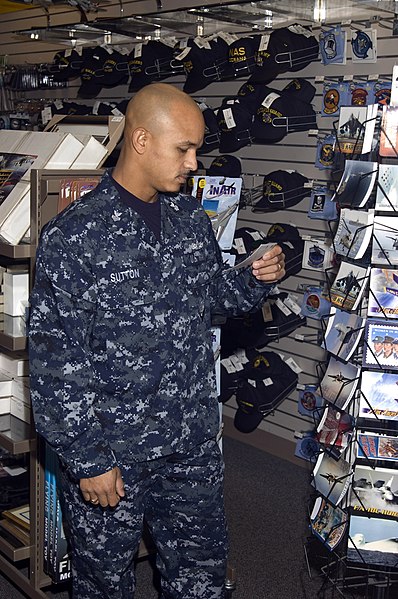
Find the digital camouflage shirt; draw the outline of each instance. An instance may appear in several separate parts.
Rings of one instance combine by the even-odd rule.
[[[79,478],[98,475],[122,463],[147,460],[185,450],[218,434],[219,420],[210,329],[212,313],[231,315],[257,307],[273,286],[256,281],[250,269],[227,272],[208,217],[199,203],[193,197],[160,195],[161,209],[161,242],[157,240],[140,216],[122,202],[107,172],[96,189],[72,204],[44,228],[38,250],[35,284],[32,294],[29,328],[29,348],[31,376],[31,395],[37,429],[56,450],[73,475]]]

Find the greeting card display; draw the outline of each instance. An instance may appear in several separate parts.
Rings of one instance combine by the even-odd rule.
[[[321,346],[328,351],[343,360],[348,361],[354,352],[362,336],[365,325],[364,319],[353,313],[348,313],[332,307],[324,339]]]
[[[384,372],[370,371],[362,371],[360,388],[361,394],[359,408],[359,417],[366,419],[398,420],[398,374]],[[373,351],[377,356],[382,349],[382,339],[380,335],[380,340],[373,343]]]
[[[387,567],[396,567],[398,560],[398,543],[396,540],[398,537],[398,521],[384,518],[371,518],[363,516],[351,516],[349,522],[349,536],[347,552],[348,561],[357,562],[371,566],[376,565]]]
[[[355,466],[349,502],[350,506],[357,512],[367,513],[367,515],[380,514],[394,518],[398,517],[398,471],[393,469],[385,468],[373,468],[367,465],[358,465]]]
[[[334,238],[333,243],[335,250],[338,254],[354,260],[362,258],[369,245],[372,235],[372,228],[374,217],[374,210],[365,211],[351,210],[344,207],[340,213],[339,223]]]
[[[341,206],[356,208],[364,207],[372,192],[377,175],[378,165],[376,162],[371,162],[351,160],[346,160],[344,171],[332,200],[337,200]]]
[[[398,270],[387,268],[372,268],[370,272],[370,279],[368,305],[368,316],[392,319],[398,319]]]
[[[393,266],[398,264],[398,219],[392,216],[375,216],[373,227],[372,252],[371,261],[372,259],[372,264],[379,265],[377,264]]]
[[[398,165],[380,164],[379,168],[377,186],[375,209],[381,211],[398,211]]]
[[[316,390],[316,394],[325,400],[337,407],[344,410],[352,398],[359,381],[360,368],[348,362],[343,362],[331,356],[325,373],[321,382]]]
[[[363,354],[363,366],[366,368],[393,370],[398,370],[398,325],[391,322],[385,322],[378,319],[367,319],[365,327],[365,332]],[[383,344],[380,350],[378,343]]]
[[[368,275],[370,269],[346,262],[342,261],[338,272],[334,281],[331,286],[329,294],[331,303],[339,308],[349,311],[357,308],[368,282]]]

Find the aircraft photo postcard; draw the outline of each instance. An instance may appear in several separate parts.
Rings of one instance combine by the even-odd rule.
[[[367,106],[341,106],[340,111],[337,132],[338,148],[340,152],[350,155],[355,154],[361,154],[365,132],[365,122],[367,119]]]
[[[337,201],[342,207],[361,208],[365,206],[373,190],[377,175],[378,167],[377,162],[369,162],[354,160],[346,160],[344,171],[332,200]]]
[[[377,565],[385,567],[397,567],[398,563],[398,521],[377,517],[371,518],[363,516],[357,516],[351,515],[349,521],[349,533],[347,553],[347,557],[348,561],[364,563],[370,566]]]
[[[354,419],[352,415],[347,412],[339,410],[332,406],[328,406],[325,410],[323,416],[318,425],[315,438],[320,444],[340,450],[345,449],[351,439],[354,426]]]
[[[379,211],[398,211],[398,165],[380,164],[379,168],[376,191],[376,200],[375,209]]]
[[[368,282],[370,269],[346,262],[342,261],[335,279],[331,286],[329,293],[331,303],[339,308],[349,311],[354,310],[357,308]]]
[[[351,363],[338,360],[332,356],[330,356],[327,369],[316,391],[317,395],[340,409],[345,409],[353,396],[359,381],[360,368]]]
[[[357,439],[357,457],[367,459],[365,460],[373,459],[384,460],[393,462],[397,462],[398,458],[398,437],[385,435],[381,435],[376,433],[359,433]],[[398,483],[398,478],[396,482]]]
[[[363,211],[351,210],[347,208],[343,208],[340,212],[340,216],[338,226],[333,241],[333,245],[336,253],[354,260],[362,258],[368,247],[371,239],[373,230],[374,210]]]
[[[398,421],[398,374],[384,372],[370,371],[363,370],[361,378],[360,391],[359,418],[370,419],[393,420]]]
[[[366,513],[370,516],[374,514],[379,514],[387,517],[398,518],[398,470],[386,468],[372,468],[371,466],[359,464],[355,466],[350,493],[349,504],[355,512]]]
[[[368,316],[373,317],[379,317],[393,319],[398,319],[398,271],[390,268],[379,268],[373,267],[370,272],[370,279],[368,299]]]
[[[398,219],[393,216],[375,216],[373,226],[372,251],[371,260],[374,265],[382,264],[381,265],[393,266],[398,264]]]
[[[354,352],[362,336],[365,325],[365,319],[352,313],[345,312],[332,306],[324,339],[321,345],[327,351],[333,354],[343,360],[348,361]]]
[[[311,483],[318,493],[320,494],[335,506],[339,504],[346,494],[350,485],[352,474],[352,466],[347,460],[341,457],[337,460],[331,457],[327,453],[323,453],[318,456],[317,461],[313,470],[313,479]]]

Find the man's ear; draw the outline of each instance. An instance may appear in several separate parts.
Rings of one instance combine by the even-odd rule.
[[[145,152],[148,140],[148,131],[143,128],[137,128],[133,131],[131,139],[132,145],[135,150],[138,154],[142,154]]]

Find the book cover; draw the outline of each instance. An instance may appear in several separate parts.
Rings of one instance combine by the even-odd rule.
[[[332,199],[339,202],[340,206],[344,206],[354,208],[360,208],[365,206],[373,190],[377,175],[378,169],[378,163],[346,159],[345,166],[342,176]]]
[[[327,351],[345,361],[349,360],[358,345],[363,333],[365,325],[365,319],[353,313],[344,312],[336,308],[332,307],[322,346]]]
[[[374,210],[365,211],[353,210],[346,208],[342,208],[340,214],[339,223],[334,238],[333,243],[335,250],[339,255],[346,256],[347,258],[356,260],[362,258],[368,247],[371,239],[373,230]]]
[[[381,319],[366,319],[363,354],[363,365],[365,368],[398,370],[398,323],[382,321]],[[378,349],[381,342],[382,348]]]
[[[350,463],[342,457],[336,460],[325,453],[321,453],[318,457],[316,464],[313,471],[313,477],[312,484],[319,494],[320,494],[331,503],[336,506],[340,503],[346,494],[350,485],[352,474],[352,468]]]
[[[359,380],[360,368],[351,363],[338,360],[331,356],[328,363],[327,369],[315,393],[338,408],[345,409],[355,393]]]
[[[398,471],[394,469],[384,468],[373,468],[368,465],[363,465],[357,464],[354,469],[353,479],[350,494],[349,504],[355,512],[363,513],[369,515],[378,514],[388,517],[398,518]]]
[[[349,311],[357,308],[368,282],[368,278],[370,269],[346,262],[342,261],[335,279],[331,286],[329,294],[331,303],[339,308]]]
[[[398,560],[398,521],[377,517],[370,518],[368,517],[351,515],[349,521],[349,535],[347,551],[347,558],[349,561],[363,563],[369,566],[396,567]]]
[[[63,518],[58,489],[59,489],[59,478],[60,474],[58,457],[54,455],[55,459],[54,468],[54,473],[56,488],[55,506],[54,515],[54,527],[53,550],[52,576],[54,583],[62,582],[70,579],[71,575],[70,549],[65,534],[63,523]]]
[[[385,435],[380,435],[376,433],[359,433],[357,439],[357,458],[374,459],[396,462],[398,458],[398,438],[396,437]],[[398,501],[398,495],[394,500]]]
[[[348,516],[341,508],[335,507],[321,497],[317,497],[315,501],[313,509],[310,516],[311,525],[311,530],[314,535],[319,538],[330,551],[334,550],[343,538],[347,529]]]
[[[375,209],[381,211],[398,211],[398,165],[380,164],[379,168],[377,184]]]
[[[391,319],[398,319],[398,271],[390,268],[382,268],[372,267],[370,273],[370,277],[368,303],[368,316],[373,317],[379,317]]]
[[[212,227],[219,245],[222,250],[226,250],[231,249],[233,242],[237,219],[242,183],[242,178],[219,177],[213,176],[194,176],[193,179],[192,195],[200,201],[208,215],[212,223]]]
[[[362,370],[360,389],[361,393],[359,407],[359,417],[367,419],[398,420],[398,374],[384,372],[370,371]],[[378,343],[378,346],[374,347],[375,354],[382,349],[382,343]]]
[[[398,106],[388,105],[384,105],[383,109],[381,125],[379,153],[381,157],[389,157],[398,158]]]
[[[0,156],[0,203],[1,205],[14,188],[18,182],[20,182],[23,176],[31,167],[37,158],[37,154],[25,155],[27,154],[1,153]]]

